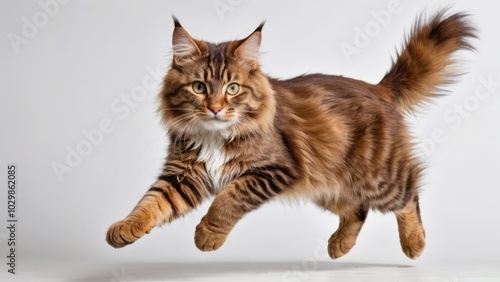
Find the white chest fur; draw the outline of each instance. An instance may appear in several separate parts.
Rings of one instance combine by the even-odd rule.
[[[223,183],[222,171],[225,164],[228,160],[228,156],[224,150],[224,146],[225,140],[219,133],[215,132],[211,132],[198,137],[194,143],[194,149],[199,149],[197,161],[205,163],[205,168],[210,179],[215,189],[218,190],[222,189]]]

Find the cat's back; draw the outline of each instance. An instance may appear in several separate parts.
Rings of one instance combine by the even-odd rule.
[[[390,90],[382,86],[371,84],[358,80],[341,76],[320,74],[309,74],[300,76],[285,80],[270,79],[272,86],[276,93],[277,104],[278,108],[285,108],[299,114],[305,109],[310,114],[315,113],[317,114],[324,113],[341,116],[345,119],[370,122],[372,119],[382,115],[398,119],[400,114],[392,94]]]
[[[365,99],[368,102],[380,103],[382,105],[393,105],[393,98],[391,92],[383,86],[371,84],[363,81],[341,76],[321,74],[309,74],[295,77],[290,79],[282,80],[271,79],[271,83],[276,91],[278,98],[285,96],[284,98],[290,98],[304,101],[316,99],[328,104],[331,102],[342,103],[353,101],[360,102]]]
[[[285,138],[304,175],[308,175],[307,183],[320,188],[328,183],[338,181],[342,186],[355,184],[360,187],[365,187],[367,176],[375,185],[390,155],[391,148],[408,145],[403,115],[395,102],[391,98],[391,92],[380,86],[345,77],[319,74],[311,74],[284,80],[270,80],[276,96],[277,115],[276,126]],[[329,175],[334,178],[325,181],[324,175]]]

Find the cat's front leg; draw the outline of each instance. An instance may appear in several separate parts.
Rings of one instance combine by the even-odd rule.
[[[196,228],[195,239],[195,243],[198,248],[203,251],[211,251],[216,250],[222,246],[225,241],[227,236],[237,222],[247,213],[258,208],[262,204],[279,194],[291,186],[296,176],[288,168],[276,165],[277,166],[269,166],[250,170],[232,182],[222,191],[216,196],[206,215],[202,219]]]
[[[112,225],[107,232],[106,240],[112,247],[119,248],[131,244],[155,227],[171,221],[185,214],[190,211],[202,202],[202,200],[208,196],[208,192],[194,183],[190,178],[186,177],[182,179],[176,176],[161,175],[159,179],[147,192],[135,207],[131,213],[124,219]]]

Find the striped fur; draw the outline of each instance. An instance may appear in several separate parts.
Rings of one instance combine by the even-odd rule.
[[[425,245],[418,198],[422,166],[412,153],[412,143],[404,119],[405,113],[434,94],[439,85],[447,81],[449,65],[453,63],[451,56],[456,50],[472,48],[466,40],[475,36],[463,13],[448,16],[441,11],[427,23],[419,21],[389,73],[376,85],[344,77],[320,74],[306,75],[287,80],[277,80],[264,75],[259,68],[258,57],[262,26],[245,39],[217,44],[192,39],[176,19],[173,37],[174,55],[171,68],[164,80],[160,111],[171,141],[168,150],[168,157],[162,173],[128,217],[110,227],[107,236],[108,243],[115,247],[122,247],[135,241],[153,228],[182,216],[210,197],[215,196],[208,212],[197,227],[195,237],[196,246],[203,251],[215,250],[220,247],[235,224],[246,214],[273,198],[307,198],[322,208],[340,216],[340,225],[329,241],[328,251],[332,258],[341,257],[352,248],[370,209],[396,213],[403,252],[410,258],[418,258]]]

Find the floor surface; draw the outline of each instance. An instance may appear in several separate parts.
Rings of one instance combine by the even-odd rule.
[[[500,281],[500,264],[487,264],[479,265],[464,264],[449,266],[425,266],[393,265],[329,262],[293,262],[247,263],[241,262],[227,263],[162,263],[110,264],[104,263],[82,264],[39,262],[25,262],[14,276],[5,272],[0,275],[0,281],[79,281],[83,282],[92,281],[120,282],[129,281],[268,281],[338,281],[375,282],[379,281],[388,282],[395,281],[464,282],[487,282]]]

